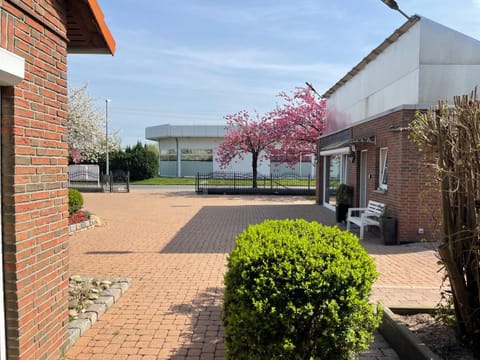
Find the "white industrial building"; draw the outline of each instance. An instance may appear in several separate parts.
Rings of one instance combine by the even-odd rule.
[[[225,126],[221,125],[173,125],[166,124],[145,128],[146,139],[157,142],[160,154],[159,163],[159,175],[167,177],[190,177],[195,176],[199,173],[205,173],[225,171],[230,172],[252,172],[251,156],[246,153],[243,159],[237,159],[231,162],[227,168],[221,169],[218,161],[217,146],[222,142],[225,135]],[[299,163],[293,168],[289,168],[285,164],[271,163],[270,160],[265,159],[258,164],[258,173],[262,174],[294,172],[302,176],[314,175],[314,166],[312,161]]]

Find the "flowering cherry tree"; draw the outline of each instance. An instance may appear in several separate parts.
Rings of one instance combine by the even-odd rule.
[[[275,129],[278,139],[278,145],[272,153],[279,161],[294,165],[299,161],[302,155],[316,154],[316,144],[318,137],[324,133],[326,125],[326,117],[327,113],[325,99],[319,99],[317,95],[309,88],[296,88],[292,95],[283,92],[278,95],[285,101],[283,105],[277,107],[270,115],[273,120]]]
[[[257,170],[258,164],[262,157],[268,158],[273,150],[277,139],[273,127],[273,123],[268,115],[261,116],[257,113],[252,117],[249,112],[244,110],[235,114],[226,116],[226,134],[223,141],[217,148],[218,159],[217,160],[221,168],[225,168],[236,158],[243,159],[246,154],[250,154],[252,159],[252,170],[253,178],[252,187],[257,188]]]
[[[105,122],[105,118],[103,112],[94,107],[94,100],[88,94],[88,83],[80,88],[70,88],[68,96],[68,117],[67,119],[69,155],[74,163],[87,162],[97,162],[100,156],[105,153],[105,134],[104,130]],[[112,152],[120,149],[116,131],[112,132],[109,137],[109,147]]]

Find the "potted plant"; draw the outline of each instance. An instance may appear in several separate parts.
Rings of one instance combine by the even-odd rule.
[[[380,227],[381,231],[382,239],[385,245],[393,245],[397,244],[397,229],[396,218],[390,215],[386,208],[384,212],[380,219]]]
[[[345,222],[347,217],[348,208],[352,206],[353,200],[353,187],[347,184],[341,183],[338,187],[336,191],[336,219],[338,223]]]

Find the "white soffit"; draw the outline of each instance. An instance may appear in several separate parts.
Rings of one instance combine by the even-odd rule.
[[[25,65],[25,60],[19,56],[16,55],[4,49],[0,48],[0,86],[14,86],[24,79]]]

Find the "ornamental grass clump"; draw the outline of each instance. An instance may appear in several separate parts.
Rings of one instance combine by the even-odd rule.
[[[228,270],[225,276],[224,313],[223,319],[226,335],[227,359],[352,359],[357,352],[368,348],[373,339],[373,332],[380,322],[381,312],[368,303],[371,287],[377,275],[373,261],[359,243],[357,237],[340,229],[302,220],[270,220],[251,226],[237,237],[235,247],[228,260]]]

